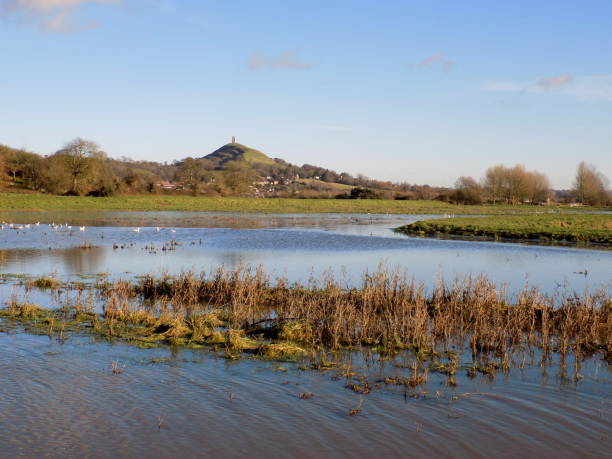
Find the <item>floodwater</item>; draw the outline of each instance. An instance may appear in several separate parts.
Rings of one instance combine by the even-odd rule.
[[[499,284],[507,284],[510,291],[517,291],[529,283],[549,293],[561,289],[581,292],[585,289],[608,288],[612,279],[612,251],[536,245],[416,238],[394,233],[392,229],[400,225],[435,216],[335,215],[279,215],[211,214],[188,212],[113,212],[89,214],[88,213],[26,213],[0,214],[0,219],[17,223],[44,222],[27,230],[0,230],[0,269],[3,273],[37,275],[55,275],[66,278],[103,273],[116,277],[209,270],[222,265],[229,269],[242,265],[261,266],[273,277],[279,276],[301,281],[331,271],[348,285],[358,285],[365,270],[375,270],[381,263],[392,269],[399,267],[416,280],[432,287],[440,276],[451,282],[455,277],[483,274]],[[173,240],[182,244],[172,251],[162,251],[164,243]],[[46,223],[71,224],[72,229],[62,228],[53,231]],[[84,244],[94,248],[81,249]],[[83,224],[86,231],[78,231]]]
[[[335,370],[325,372],[303,369],[297,364],[251,360],[229,361],[210,350],[144,349],[72,335],[66,342],[25,333],[20,328],[0,325],[0,457],[373,457],[612,457],[612,391],[610,366],[598,354],[581,364],[580,378],[574,378],[574,360],[542,366],[538,354],[526,351],[524,368],[513,367],[507,374],[499,373],[494,380],[483,374],[469,379],[464,370],[458,371],[456,387],[440,374],[430,374],[427,384],[409,392],[376,381],[409,373],[401,354],[391,361],[357,352],[337,356],[376,387],[370,394],[360,395],[348,389]],[[17,223],[42,222],[25,230],[0,230],[0,272],[4,274],[53,275],[67,279],[105,273],[114,278],[159,273],[261,264],[268,273],[302,281],[331,269],[349,285],[357,285],[364,270],[375,269],[381,262],[392,268],[398,266],[430,287],[440,274],[447,278],[482,273],[516,291],[527,282],[546,291],[609,288],[612,280],[612,251],[502,243],[417,239],[393,233],[390,229],[425,216],[335,215],[249,215],[182,213],[108,213],[2,213],[0,220]],[[173,252],[160,250],[170,239],[181,243]],[[73,225],[72,231],[47,227],[52,222]],[[8,300],[8,284],[0,290],[0,302]],[[123,370],[119,375],[111,371],[112,361]],[[356,417],[348,414],[354,408],[362,409]],[[303,393],[313,393],[311,398],[301,399]],[[96,247],[80,249],[85,242]]]

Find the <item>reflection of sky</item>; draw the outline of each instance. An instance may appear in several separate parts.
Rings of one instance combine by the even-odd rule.
[[[369,216],[260,216],[233,219],[236,227],[256,221],[258,226],[264,226],[266,217],[276,219],[271,229],[232,229],[215,227],[194,228],[160,229],[143,227],[139,233],[132,232],[130,227],[88,227],[85,232],[56,232],[43,225],[26,232],[4,231],[0,235],[0,267],[4,273],[76,275],[106,272],[115,276],[170,272],[209,269],[222,265],[230,269],[240,265],[263,265],[270,275],[305,281],[313,274],[318,275],[330,269],[339,276],[345,276],[350,284],[358,283],[364,270],[374,270],[381,262],[390,268],[401,267],[410,276],[431,286],[440,274],[448,281],[466,274],[485,274],[495,282],[511,284],[512,290],[522,287],[526,281],[550,292],[562,284],[580,291],[587,286],[608,286],[611,280],[612,252],[580,249],[501,243],[411,238],[395,234],[389,229],[407,221],[408,217],[378,216],[371,221]],[[173,239],[183,243],[174,251],[160,251],[164,242]],[[85,240],[96,246],[93,250],[78,248]],[[144,248],[151,245],[158,249],[154,255]],[[113,244],[124,245],[124,249],[112,249]],[[575,273],[587,269],[587,277]],[[206,219],[220,223],[207,214]]]
[[[565,283],[572,289],[581,290],[587,286],[607,285],[611,281],[612,252],[554,247],[544,247],[502,243],[455,241],[399,237],[379,226],[346,229],[346,233],[306,229],[241,230],[210,228],[192,228],[178,229],[171,235],[184,244],[173,251],[160,251],[163,242],[170,239],[170,234],[149,229],[134,233],[124,228],[90,228],[84,233],[48,235],[44,238],[34,232],[19,235],[20,246],[39,245],[39,249],[3,250],[0,260],[3,273],[23,273],[33,275],[73,275],[106,272],[112,275],[176,272],[184,270],[207,270],[222,265],[232,269],[241,264],[262,265],[270,275],[305,281],[313,274],[318,275],[329,269],[352,284],[358,283],[364,270],[374,270],[381,262],[390,268],[400,267],[417,280],[431,286],[440,274],[449,282],[456,276],[482,273],[498,283],[509,283],[514,289],[522,287],[526,280],[548,292]],[[77,247],[87,237],[100,247],[85,250]],[[390,237],[354,235],[365,231],[378,234],[386,231]],[[157,254],[152,254],[143,248],[151,243],[157,247]],[[51,249],[40,247],[54,242],[62,248]],[[123,249],[112,249],[113,242],[129,246]],[[589,273],[586,277],[575,273],[586,269]]]

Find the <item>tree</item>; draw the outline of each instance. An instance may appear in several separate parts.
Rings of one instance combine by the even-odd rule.
[[[503,200],[505,196],[505,181],[507,168],[501,165],[490,167],[486,172],[484,182],[484,186],[490,198],[494,204],[499,200]]]
[[[206,172],[203,164],[201,160],[199,160],[189,157],[185,159],[179,167],[178,176],[180,182],[188,189],[190,189],[193,195],[197,195],[199,185],[204,177]]]
[[[44,166],[40,175],[38,183],[38,189],[42,191],[54,194],[65,194],[69,192],[72,182],[72,178],[63,157],[56,155],[54,155],[45,159]]]
[[[94,196],[109,196],[113,195],[119,191],[121,187],[120,181],[114,173],[108,163],[108,159],[103,152],[97,152],[92,157],[90,161],[88,194]]]
[[[58,151],[56,155],[62,157],[71,177],[71,186],[68,194],[81,195],[84,188],[83,183],[93,168],[95,160],[99,161],[105,157],[101,151],[99,146],[94,142],[78,138],[72,141],[67,143],[62,150]]]
[[[548,177],[544,174],[535,171],[533,172],[528,172],[526,178],[526,184],[527,198],[533,203],[539,203],[546,202],[550,196],[551,192],[550,183]]]
[[[500,201],[513,204],[519,204],[526,201],[533,202],[543,202],[548,198],[550,189],[550,184],[547,177],[543,174],[535,171],[527,171],[523,165],[517,165],[511,168],[501,165],[489,168],[486,172],[484,180],[484,187],[488,196],[493,202]]]
[[[226,187],[230,189],[233,194],[238,195],[243,195],[248,193],[253,182],[257,177],[256,173],[246,165],[243,163],[235,161],[230,161],[226,163],[226,169],[223,173],[223,180]]]
[[[462,176],[455,182],[455,188],[450,196],[451,201],[461,204],[481,204],[483,191],[482,187],[476,180],[471,177]]]
[[[380,195],[371,189],[362,187],[356,187],[351,190],[349,197],[347,198],[352,199],[380,199]]]
[[[595,166],[587,164],[583,161],[578,165],[574,185],[574,192],[576,197],[580,203],[588,205],[600,205],[605,204],[609,201],[609,196],[606,190],[608,183],[608,179],[602,173],[598,172]]]

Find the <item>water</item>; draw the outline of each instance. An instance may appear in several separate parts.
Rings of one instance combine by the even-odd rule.
[[[299,369],[299,365],[252,360],[228,361],[210,350],[144,349],[72,335],[64,344],[50,337],[32,335],[0,324],[0,457],[33,456],[64,457],[370,457],[374,456],[449,457],[612,457],[610,366],[598,355],[582,364],[579,381],[573,378],[573,361],[541,367],[539,355],[526,353],[525,368],[516,367],[492,380],[482,374],[470,380],[463,369],[457,373],[457,387],[448,384],[446,376],[431,373],[427,384],[411,392],[381,383],[368,395],[359,395],[346,388],[346,380],[334,377],[340,370],[325,372]],[[169,213],[1,213],[0,220],[43,223],[24,231],[0,231],[0,272],[5,273],[56,276],[73,280],[105,271],[112,278],[214,268],[222,263],[230,269],[241,264],[262,265],[268,273],[302,281],[330,269],[351,285],[356,285],[365,269],[375,269],[381,262],[404,269],[431,287],[436,277],[483,273],[517,291],[526,281],[547,291],[610,288],[612,252],[516,244],[418,239],[392,233],[391,228],[429,216],[309,215],[246,215]],[[374,385],[385,376],[407,375],[401,355],[394,361],[381,360],[377,354],[345,353],[337,358],[353,360],[352,368]],[[44,223],[72,223],[73,231],[52,231]],[[174,238],[182,244],[176,251],[161,251],[163,243]],[[0,301],[5,302],[11,289],[8,284],[0,288]],[[113,360],[124,370],[120,375],[110,371]],[[349,410],[361,406],[359,416],[348,416]],[[298,397],[308,391],[315,395],[306,401]],[[97,248],[78,248],[86,241]],[[144,249],[154,244],[156,254]],[[86,224],[84,233],[76,227]]]
[[[612,448],[610,433],[610,384],[604,363],[596,362],[583,369],[584,381],[564,383],[555,368],[545,378],[538,367],[515,370],[506,378],[499,376],[493,384],[484,375],[471,380],[460,375],[457,389],[446,388],[443,377],[434,374],[416,398],[397,389],[382,387],[363,397],[345,388],[344,381],[332,381],[331,372],[299,371],[294,364],[282,364],[287,371],[277,371],[278,364],[256,361],[231,362],[202,351],[142,350],[120,344],[97,343],[74,337],[62,346],[50,338],[19,334],[0,334],[0,422],[3,457],[27,456],[74,457],[396,457],[605,457]],[[373,363],[367,371],[371,380],[398,372],[391,364]],[[124,371],[114,375],[109,368],[116,359]],[[347,411],[358,406],[362,398],[361,414],[350,417]],[[315,395],[309,400],[300,400],[299,395],[309,391]],[[162,363],[151,363],[151,358],[169,358]]]
[[[71,222],[73,230],[52,231],[45,223],[23,231],[5,230],[0,233],[0,269],[5,273],[37,275],[55,274],[67,278],[106,272],[114,277],[127,277],[146,274],[176,273],[184,270],[207,270],[222,265],[230,269],[242,264],[263,266],[270,275],[303,281],[312,275],[319,276],[330,269],[349,286],[358,284],[365,270],[375,270],[381,262],[391,268],[399,267],[431,288],[440,275],[449,281],[458,276],[485,274],[495,282],[508,284],[510,291],[518,291],[528,282],[549,293],[559,289],[582,291],[586,288],[608,288],[612,279],[612,251],[518,244],[416,238],[394,233],[392,228],[421,219],[436,216],[302,215],[270,215],[208,214],[184,212],[124,213],[109,212],[91,215],[74,213],[52,214],[0,214],[1,219],[23,222]],[[164,241],[176,240],[183,244],[174,251],[161,251]],[[96,246],[91,249],[78,248],[85,243]],[[85,232],[77,230],[80,225],[87,225]],[[145,248],[155,246],[154,254]],[[132,232],[138,226],[141,232]]]

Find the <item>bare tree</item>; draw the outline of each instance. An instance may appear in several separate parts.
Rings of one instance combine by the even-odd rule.
[[[528,172],[526,178],[526,183],[527,199],[534,203],[541,203],[546,201],[550,196],[550,192],[551,186],[548,178],[545,174],[533,171],[534,172]]]
[[[583,161],[578,165],[574,185],[574,190],[576,197],[580,203],[590,205],[599,205],[606,204],[609,199],[608,192],[606,191],[609,181],[603,174],[598,171],[595,166],[587,164]]]
[[[471,177],[462,176],[456,181],[454,190],[450,196],[451,200],[460,204],[481,204],[483,191],[482,187],[476,180]]]
[[[507,203],[516,204],[527,201],[530,202],[543,202],[549,197],[550,184],[547,177],[543,174],[535,171],[527,171],[523,165],[517,165],[511,168],[501,165],[489,168],[486,172],[483,183],[489,197],[494,203],[500,199]]]
[[[503,200],[505,197],[505,190],[506,172],[507,168],[501,165],[490,167],[486,172],[484,182],[484,186],[490,199],[495,203],[499,200]]]
[[[82,189],[82,183],[89,173],[94,165],[94,160],[102,160],[105,156],[101,151],[99,146],[95,142],[82,139],[83,138],[77,138],[65,144],[63,149],[55,154],[62,157],[71,177],[71,185],[69,193],[77,195],[81,193]]]

